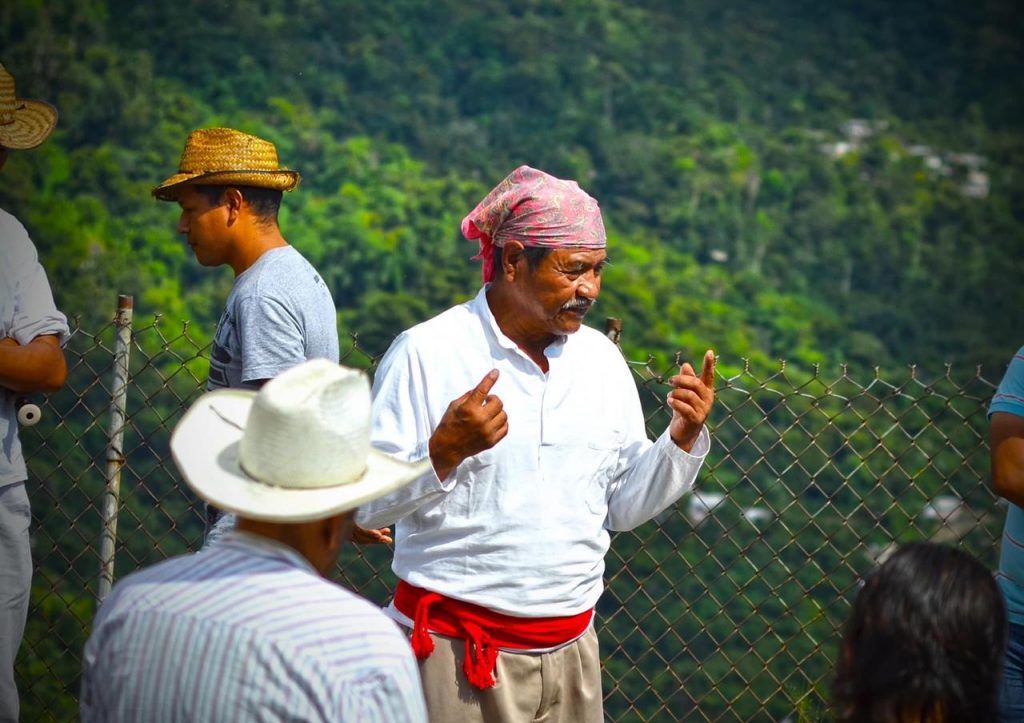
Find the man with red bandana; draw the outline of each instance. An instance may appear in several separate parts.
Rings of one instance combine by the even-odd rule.
[[[462,222],[463,235],[480,243],[484,285],[476,297],[400,334],[382,360],[374,382],[374,444],[403,461],[431,459],[433,469],[404,489],[363,507],[359,524],[375,527],[396,523],[394,569],[400,580],[388,614],[410,629],[432,721],[501,721],[602,722],[601,667],[592,611],[603,590],[602,577],[610,530],[630,530],[654,517],[691,488],[711,444],[704,423],[713,402],[714,354],[707,351],[699,377],[687,362],[671,380],[669,428],[653,443],[647,438],[641,406],[632,376],[618,349],[600,333],[581,324],[600,291],[607,239],[597,202],[573,183],[522,165],[498,185]]]

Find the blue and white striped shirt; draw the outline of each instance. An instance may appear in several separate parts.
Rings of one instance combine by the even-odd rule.
[[[81,721],[168,723],[194,721],[343,721],[360,722],[427,721],[417,667],[406,638],[377,607],[319,576],[299,552],[273,541],[235,530],[201,553],[174,558],[130,576],[118,584],[99,611],[85,649],[81,704]]]

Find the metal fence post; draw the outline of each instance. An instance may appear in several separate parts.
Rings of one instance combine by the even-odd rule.
[[[621,319],[607,316],[605,333],[608,339],[619,346],[622,329],[622,323]]]
[[[124,463],[123,442],[129,369],[129,359],[133,312],[133,297],[129,295],[119,295],[115,323],[116,333],[110,413],[105,473],[106,487],[101,504],[100,570],[97,597],[98,604],[102,602],[110,591],[113,583],[121,475],[121,471]]]

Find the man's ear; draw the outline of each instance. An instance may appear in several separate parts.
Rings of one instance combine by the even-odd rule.
[[[523,245],[519,241],[509,240],[502,248],[502,265],[499,273],[508,281],[512,281],[521,273],[525,270],[526,259]]]
[[[231,225],[237,220],[245,203],[245,200],[240,190],[234,187],[226,187],[223,192],[221,202],[226,208],[228,215],[227,224]]]
[[[355,519],[355,510],[351,510],[333,516],[327,520],[325,539],[332,545],[339,547],[351,538]]]
[[[306,528],[314,536],[311,542],[313,555],[310,560],[322,576],[328,576],[336,563],[340,551],[344,543],[350,539],[354,522],[355,511],[353,510],[316,521]]]

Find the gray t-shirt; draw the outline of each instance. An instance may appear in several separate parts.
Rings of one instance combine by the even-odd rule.
[[[306,360],[320,357],[338,363],[339,347],[334,302],[327,286],[313,266],[292,246],[284,246],[267,251],[248,269],[236,278],[217,328],[211,354],[207,389],[253,387],[255,382],[272,378]]]
[[[62,345],[68,340],[69,332],[66,317],[56,309],[44,269],[39,263],[36,250],[24,227],[14,216],[0,209],[0,339],[11,338],[23,346],[39,336],[57,335]],[[27,472],[19,439],[15,403],[17,395],[13,391],[0,386],[0,487],[27,479]]]

